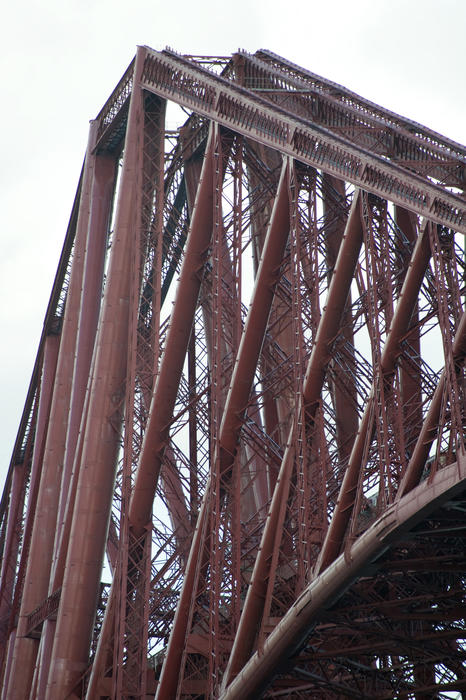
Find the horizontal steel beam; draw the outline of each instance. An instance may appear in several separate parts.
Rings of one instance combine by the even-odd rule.
[[[427,174],[441,183],[463,189],[465,185],[466,149],[444,141],[441,137],[419,125],[414,125],[380,108],[370,106],[355,95],[346,92],[343,88],[337,92],[322,79],[318,82],[315,75],[293,69],[293,64],[274,56],[272,60],[240,51],[239,55],[244,63],[244,86],[286,109],[343,137],[353,144],[382,156],[423,177]]]
[[[317,94],[330,96],[349,110],[356,112],[371,120],[377,121],[399,131],[404,135],[409,135],[423,142],[426,152],[442,151],[459,162],[466,163],[466,146],[458,143],[419,123],[397,114],[363,97],[341,85],[315,74],[268,50],[261,49],[255,53],[254,57],[279,69],[291,77],[302,82],[313,89]],[[239,55],[247,55],[245,51]]]
[[[40,630],[44,621],[47,619],[56,619],[58,611],[61,593],[61,588],[46,598],[34,611],[27,616],[27,624],[25,636],[36,638],[40,637]]]
[[[466,204],[460,197],[444,190],[427,179],[408,171],[384,158],[372,154],[323,128],[310,124],[263,99],[259,96],[174,54],[160,53],[147,48],[147,54],[141,81],[142,87],[212,120],[234,131],[290,156],[304,163],[336,176],[433,221],[466,233]]]

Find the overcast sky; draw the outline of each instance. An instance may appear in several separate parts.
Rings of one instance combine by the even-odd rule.
[[[388,108],[424,124],[463,144],[466,140],[466,47],[466,0],[261,0],[205,1],[201,2],[146,0],[30,0],[25,3],[6,3],[2,10],[0,63],[2,84],[0,120],[1,147],[0,194],[0,489],[3,485],[27,391],[43,323],[44,316],[69,217],[87,141],[88,121],[95,117],[132,58],[137,44],[146,44],[159,50],[168,45],[181,53],[227,55],[241,47],[252,52],[261,47],[269,49]]]

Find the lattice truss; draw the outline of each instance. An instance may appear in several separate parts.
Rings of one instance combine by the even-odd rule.
[[[142,47],[91,127],[88,147],[1,506],[0,644],[4,698],[257,698],[448,698],[465,689],[465,389],[466,317],[464,313],[466,206],[464,199],[466,148],[265,51],[222,57],[189,57]]]

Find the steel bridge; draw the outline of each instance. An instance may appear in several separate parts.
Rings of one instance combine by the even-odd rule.
[[[221,57],[188,56],[138,46],[135,58],[91,126],[88,145],[0,508],[0,656],[3,699],[129,698],[243,700],[247,698],[451,698],[465,695],[466,471],[465,312],[466,148],[414,122],[393,113],[266,50]]]

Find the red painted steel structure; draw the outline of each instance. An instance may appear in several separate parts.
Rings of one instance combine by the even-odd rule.
[[[465,388],[466,320],[465,312],[466,148],[264,50],[225,57],[184,56],[142,46],[91,127],[87,150],[27,399],[0,507],[0,639],[2,698],[272,698],[432,698],[466,692],[465,600],[466,422]]]

